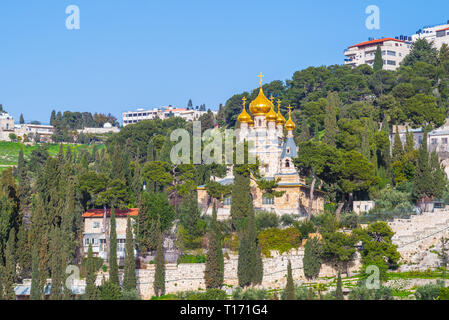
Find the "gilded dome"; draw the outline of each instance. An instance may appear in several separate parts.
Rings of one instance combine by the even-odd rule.
[[[252,120],[248,123],[249,127],[254,127],[255,123],[254,125],[254,120],[250,119]]]
[[[289,118],[286,123],[285,126],[286,130],[289,131],[293,131],[295,129],[295,125],[291,118],[291,108],[293,107],[289,106],[288,109],[289,107]]]
[[[282,114],[281,115],[280,108],[281,102],[280,100],[276,101],[278,102],[278,109],[276,123],[278,125],[284,125],[286,121]]]
[[[251,117],[247,112],[245,108],[246,102],[246,98],[244,97],[242,98],[243,104],[243,109],[239,116],[238,116],[237,120],[241,123],[248,123],[252,121]]]
[[[266,120],[269,122],[275,122],[277,119],[277,115],[275,111],[274,112],[274,108],[273,105],[272,105],[269,111],[266,115]]]
[[[261,74],[258,76],[261,78],[260,83],[260,88],[258,96],[250,103],[250,107],[249,108],[251,113],[255,116],[260,116],[264,115],[270,111],[271,107],[274,107],[271,101],[269,101],[266,97],[263,92],[262,85],[262,81],[263,75]]]

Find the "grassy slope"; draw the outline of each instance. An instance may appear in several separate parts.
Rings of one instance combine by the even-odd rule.
[[[0,141],[0,171],[4,169],[8,166],[17,165],[18,157],[20,149],[20,142],[10,142]],[[87,149],[92,150],[93,145],[71,145],[63,144],[64,153],[69,147],[75,148],[77,152],[83,149]],[[25,158],[28,158],[33,150],[37,149],[37,145],[24,145],[24,152]],[[59,150],[59,144],[50,144],[48,150],[50,154],[54,156],[58,154]],[[99,150],[105,146],[103,145],[98,145],[97,147]]]

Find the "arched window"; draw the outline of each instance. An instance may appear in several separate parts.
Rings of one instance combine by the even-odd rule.
[[[262,125],[262,121],[260,120],[257,122],[259,123],[259,127],[263,126]]]
[[[290,167],[290,161],[287,159],[285,162],[285,167],[288,168]]]
[[[290,148],[288,146],[286,150],[287,154],[290,154]]]
[[[290,195],[286,194],[286,199],[287,203],[289,200],[289,196]]]

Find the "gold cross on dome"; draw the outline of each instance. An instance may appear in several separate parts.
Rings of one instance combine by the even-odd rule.
[[[245,107],[247,99],[248,98],[244,97],[242,98],[243,106],[244,107]]]
[[[261,79],[260,80],[259,84],[262,86],[262,83],[264,75],[263,76],[262,72],[257,76]]]
[[[278,108],[281,104],[281,100],[279,98],[277,101],[278,104]]]
[[[289,105],[287,108],[289,109],[289,114],[291,111],[291,110],[293,107]]]
[[[271,93],[270,100],[273,104],[274,98],[272,94]]]

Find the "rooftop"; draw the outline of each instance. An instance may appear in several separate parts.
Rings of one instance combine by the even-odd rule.
[[[389,37],[391,38],[374,39],[374,40],[367,41],[354,45],[350,46],[349,49],[355,47],[369,46],[370,45],[379,44],[388,41],[395,41],[403,43],[405,41],[393,38]]]
[[[116,209],[114,210],[116,218],[117,217],[127,217],[128,215],[133,216],[138,216],[138,208],[132,208],[130,209],[120,210]],[[81,216],[84,218],[94,218],[103,217],[104,211],[104,209],[92,209],[87,211]],[[107,209],[107,217],[110,217],[111,211],[111,209]]]

